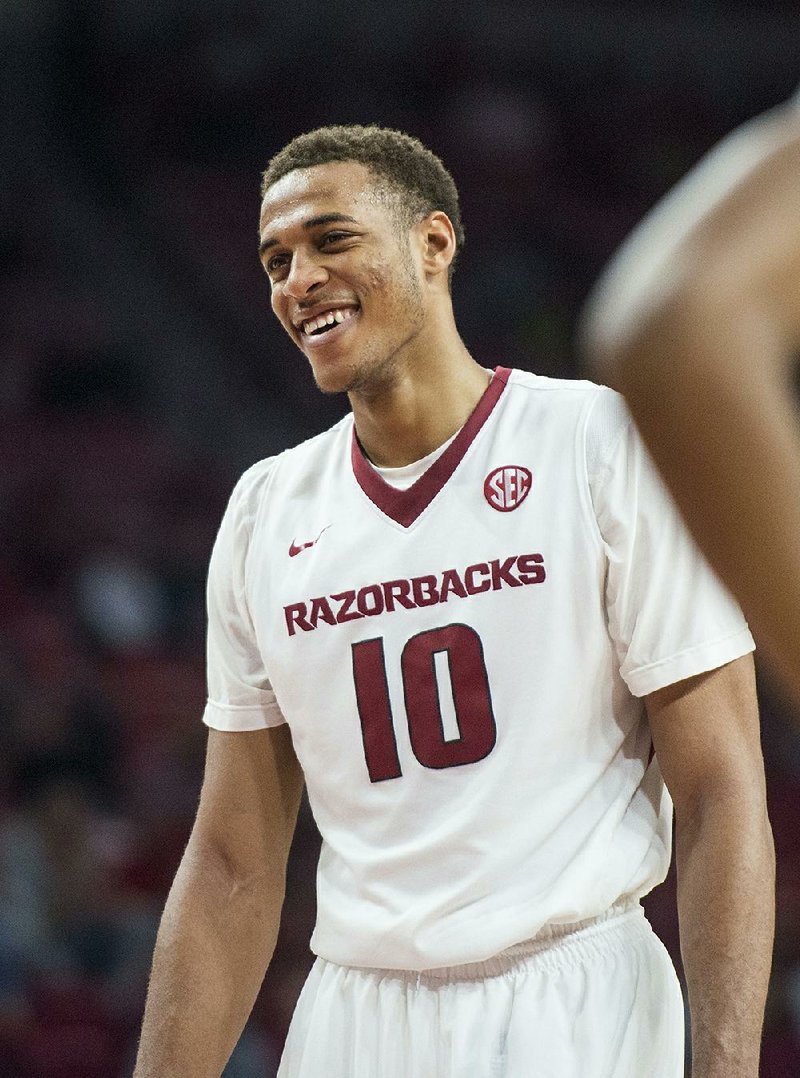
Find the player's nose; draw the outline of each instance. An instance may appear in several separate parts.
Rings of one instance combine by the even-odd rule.
[[[311,256],[296,251],[292,260],[289,272],[284,281],[284,290],[287,295],[298,300],[305,298],[319,286],[326,283],[328,279],[328,272],[321,263]]]

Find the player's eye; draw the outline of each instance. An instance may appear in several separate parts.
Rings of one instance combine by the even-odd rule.
[[[332,231],[326,233],[320,238],[319,243],[320,246],[325,246],[332,243],[334,244],[350,237],[350,233],[339,231]]]
[[[272,276],[274,274],[278,272],[287,264],[288,258],[287,254],[275,254],[268,259],[265,267],[268,274]]]

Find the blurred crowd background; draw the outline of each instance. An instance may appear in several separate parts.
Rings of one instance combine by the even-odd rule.
[[[444,159],[459,184],[468,241],[454,281],[455,305],[466,342],[478,359],[571,378],[581,374],[573,340],[576,314],[600,266],[633,223],[727,129],[789,96],[800,77],[800,23],[796,3],[519,2],[350,0],[347,6],[313,0],[1,0],[0,9],[0,618],[0,1073],[7,1078],[118,1078],[130,1074],[157,921],[194,815],[204,756],[204,583],[209,552],[228,493],[244,467],[331,424],[347,403],[318,395],[302,359],[271,320],[267,283],[256,258],[259,171],[288,138],[328,122],[377,122],[415,133]],[[764,740],[778,857],[778,934],[762,1067],[766,1078],[800,1073],[800,726],[767,674],[762,674]],[[287,906],[278,953],[226,1078],[272,1077],[297,992],[309,965],[317,834],[304,808],[293,853]],[[673,878],[648,901],[649,913],[679,964]]]

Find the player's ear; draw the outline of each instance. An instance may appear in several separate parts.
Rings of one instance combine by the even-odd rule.
[[[442,211],[434,211],[426,216],[418,226],[422,249],[423,268],[427,274],[433,277],[442,274],[447,278],[447,272],[456,252],[456,240],[453,226],[448,216]]]

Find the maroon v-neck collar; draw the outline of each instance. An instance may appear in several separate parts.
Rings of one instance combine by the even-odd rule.
[[[511,372],[508,368],[496,367],[493,377],[468,419],[444,453],[407,489],[401,490],[390,485],[378,474],[367,460],[359,443],[354,426],[352,435],[351,458],[355,478],[366,496],[386,515],[404,527],[410,527],[448,481],[493,410],[503,392]]]

